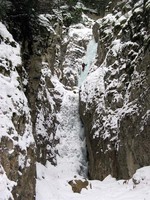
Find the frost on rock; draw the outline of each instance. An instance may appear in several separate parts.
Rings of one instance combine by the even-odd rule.
[[[12,36],[8,31],[4,25],[0,22],[0,34],[1,38],[0,51],[0,83],[1,87],[0,98],[0,144],[1,142],[0,152],[1,162],[4,168],[9,179],[14,180],[12,181],[17,181],[19,175],[23,177],[24,171],[26,167],[30,168],[30,163],[26,164],[28,159],[33,159],[28,151],[33,151],[34,143],[34,139],[32,133],[32,127],[30,111],[27,99],[25,95],[23,86],[21,82],[21,78],[18,73],[18,69],[22,67],[21,66],[20,45],[16,42],[14,40]],[[22,173],[16,170],[19,169]],[[3,176],[6,176],[4,172]],[[17,187],[17,184],[14,185]]]
[[[145,145],[145,150],[147,147],[145,136],[149,139],[148,133],[149,109],[150,109],[148,101],[149,95],[149,71],[147,70],[149,67],[149,58],[147,45],[149,34],[148,27],[149,29],[149,7],[147,7],[148,2],[138,1],[135,5],[130,2],[124,2],[114,8],[113,12],[96,21],[97,25],[97,34],[99,34],[96,60],[89,74],[81,87],[80,96],[80,113],[85,126],[85,129],[88,139],[87,138],[89,153],[91,158],[90,163],[89,170],[92,178],[97,178],[101,179],[111,172],[113,176],[121,178],[131,177],[137,168],[144,164],[147,165],[149,161],[149,153],[146,153],[144,149],[140,148],[137,149],[138,146]],[[146,157],[143,156],[139,161],[138,157],[143,153],[147,155]],[[126,159],[126,166],[124,166],[124,162]],[[145,142],[141,142],[143,137]],[[143,15],[147,16],[144,20]],[[120,5],[122,6],[120,10]]]
[[[57,120],[56,113],[59,111],[61,102],[62,102],[62,96],[64,92],[64,86],[60,83],[59,79],[54,76],[51,75],[51,71],[48,67],[48,66],[43,65],[42,73],[41,78],[41,86],[40,90],[38,94],[38,99],[39,103],[41,100],[42,104],[40,104],[38,108],[38,112],[36,120],[36,131],[38,144],[38,159],[42,160],[42,164],[45,164],[48,159],[52,164],[56,165],[56,152],[57,154],[55,147],[60,139],[55,134],[58,122]],[[50,87],[46,87],[46,84],[50,85],[48,86]]]
[[[0,199],[3,200],[7,200],[9,199],[14,200],[12,193],[11,193],[13,188],[16,184],[16,182],[10,181],[7,176],[6,173],[3,168],[1,164],[0,166]]]
[[[112,199],[124,200],[129,199],[150,200],[149,185],[149,167],[145,167],[134,173],[137,168],[148,165],[150,156],[149,141],[149,123],[150,119],[149,92],[149,25],[149,1],[129,1],[125,0],[115,3],[116,8],[112,9],[112,13],[96,21],[96,26],[92,27],[95,22],[83,13],[81,23],[65,27],[63,16],[63,12],[68,6],[61,6],[59,10],[53,9],[51,14],[41,14],[32,28],[32,20],[29,25],[31,37],[25,36],[22,52],[27,54],[27,58],[22,65],[20,51],[20,46],[13,38],[4,25],[0,22],[0,83],[1,87],[0,100],[0,154],[2,166],[0,168],[0,200],[37,198],[35,200],[68,200],[73,199],[88,200],[101,198],[108,200]],[[69,182],[85,181],[88,173],[90,179],[104,179],[104,181],[86,181],[90,183],[87,187],[82,190],[80,195],[73,194]],[[78,2],[75,8],[82,9],[94,18],[96,13],[93,9],[86,8],[82,3]],[[119,178],[131,179],[118,181],[110,175]],[[71,13],[64,13],[65,17],[71,18]],[[82,63],[86,64],[85,71],[82,71]],[[87,159],[86,144],[88,149],[88,163]],[[35,180],[36,182],[36,198],[35,195]],[[31,43],[32,49],[28,49]]]
[[[0,33],[3,38],[3,42],[1,43],[0,48],[3,48],[3,57],[2,55],[0,56],[1,62],[1,66],[0,83],[1,87],[0,102],[0,110],[1,118],[0,122],[1,132],[0,139],[2,139],[2,137],[8,137],[13,143],[13,145],[17,145],[21,148],[20,149],[24,150],[32,144],[34,143],[34,140],[32,135],[31,122],[30,111],[28,105],[28,103],[22,88],[19,75],[17,71],[17,66],[18,68],[20,64],[21,66],[20,48],[18,44],[12,39],[12,37],[3,24],[0,24]],[[23,116],[26,123],[21,125],[25,127],[21,127],[20,128],[21,124],[19,124],[19,119],[22,120]],[[13,42],[13,47],[11,43],[11,42]],[[7,44],[6,40],[8,40]]]

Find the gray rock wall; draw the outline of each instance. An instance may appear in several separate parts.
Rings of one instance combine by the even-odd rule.
[[[69,42],[68,38],[68,29],[64,26],[63,15],[64,13],[68,14],[66,10],[57,14],[57,11],[50,12],[48,8],[53,8],[52,2],[49,2],[49,7],[45,8],[47,1],[40,6],[39,4],[37,10],[31,8],[37,8],[32,5],[36,1],[28,2],[17,1],[12,2],[11,6],[12,10],[9,10],[7,17],[4,21],[13,37],[20,45],[21,49],[18,53],[22,62],[12,70],[12,61],[7,60],[8,63],[6,68],[10,70],[1,69],[0,73],[11,77],[11,73],[15,70],[18,83],[19,93],[21,93],[24,98],[15,102],[16,112],[10,114],[14,129],[8,128],[9,129],[7,137],[2,137],[1,144],[3,148],[0,152],[1,159],[1,163],[9,179],[17,183],[12,192],[15,200],[23,199],[35,199],[36,169],[36,162],[39,162],[45,165],[46,161],[50,161],[53,165],[57,165],[56,154],[58,153],[55,147],[59,142],[59,138],[56,137],[55,133],[58,125],[57,114],[59,112],[62,100],[62,95],[57,88],[57,84],[53,78],[57,76],[57,80],[61,85],[61,81],[65,85],[69,86],[70,89],[77,84],[77,73],[74,69],[72,77],[65,75],[65,67],[70,67],[68,63],[64,64],[64,60],[68,58],[67,47]],[[30,126],[29,132],[33,140],[30,144],[26,144],[26,127]],[[14,143],[19,140],[19,137],[26,149],[20,149],[22,148]],[[25,101],[29,113],[23,112],[24,105],[22,101]],[[6,37],[6,42],[13,46],[17,45],[15,41],[10,42]],[[49,12],[49,14],[41,14],[43,9],[45,13]],[[17,136],[13,137],[14,131]],[[14,91],[16,91],[17,87],[14,87]],[[8,136],[12,134],[12,139]],[[11,154],[8,152],[12,151]]]
[[[149,99],[149,91],[150,85],[149,78],[150,74],[149,67],[150,60],[149,53],[149,1],[141,2],[137,0],[134,4],[130,2],[122,4],[118,4],[113,10],[113,13],[105,16],[102,20],[97,21],[93,31],[95,38],[98,42],[98,58],[96,64],[100,69],[104,69],[105,73],[103,78],[104,84],[104,90],[101,92],[96,92],[90,101],[84,101],[84,95],[81,90],[80,97],[80,112],[86,130],[87,140],[87,144],[89,155],[89,174],[91,179],[103,179],[109,174],[111,174],[117,178],[123,178],[127,179],[132,176],[136,169],[150,164],[149,155],[150,150],[148,145],[150,141],[149,132],[149,112],[150,108]],[[90,91],[87,91],[87,100],[91,95]]]
[[[1,129],[0,142],[0,164],[3,166],[6,173],[10,180],[12,180],[16,182],[12,192],[15,199],[34,199],[35,191],[35,155],[35,142],[32,133],[32,126],[30,110],[29,108],[27,99],[24,93],[23,83],[17,71],[21,68],[24,69],[21,63],[20,53],[20,49],[18,43],[14,41],[10,34],[7,30],[4,25],[1,24],[0,31],[1,39],[1,43],[0,47],[2,50],[3,56],[0,57],[0,81],[1,85],[0,106],[1,117],[0,124]]]
[[[12,128],[8,123],[8,132],[6,136],[1,138],[1,147],[0,151],[1,163],[9,179],[16,182],[16,186],[14,187],[12,192],[15,200],[35,199],[36,169],[36,161],[45,164],[47,160],[56,166],[56,160],[55,158],[56,154],[55,147],[59,140],[55,136],[55,132],[57,124],[56,114],[59,110],[61,102],[61,96],[55,87],[54,83],[51,80],[52,75],[56,75],[58,79],[62,77],[61,64],[63,62],[63,58],[62,54],[65,53],[64,47],[62,43],[62,36],[65,32],[62,27],[62,21],[55,14],[46,16],[42,15],[38,16],[34,13],[26,13],[20,14],[20,10],[13,5],[17,9],[13,12],[8,14],[8,17],[6,23],[14,38],[20,43],[21,49],[18,53],[23,61],[15,67],[11,59],[1,60],[1,64],[2,68],[1,73],[7,78],[13,79],[12,74],[16,72],[16,82],[12,82],[12,87],[16,95],[21,96],[21,98],[17,100],[10,96],[6,97],[12,99],[13,110],[11,107],[9,115],[11,116]],[[15,49],[16,43],[13,39],[13,43],[9,39],[1,38],[2,40],[6,40],[6,45],[14,46]],[[29,136],[31,137],[31,145],[30,143]],[[2,69],[4,65],[6,69]],[[17,82],[17,86],[13,85]],[[25,109],[27,106],[27,112]]]

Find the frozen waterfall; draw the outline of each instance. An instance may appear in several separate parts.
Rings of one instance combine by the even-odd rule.
[[[96,43],[94,38],[91,40],[90,40],[87,46],[87,50],[85,56],[83,58],[83,63],[87,64],[86,65],[85,70],[81,72],[81,73],[78,79],[78,86],[80,87],[82,83],[83,83],[87,76],[90,68],[93,64],[94,63],[97,51],[97,46],[98,44]]]

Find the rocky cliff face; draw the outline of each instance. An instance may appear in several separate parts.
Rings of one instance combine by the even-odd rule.
[[[149,67],[150,60],[149,53],[149,20],[150,1],[120,2],[118,1],[112,12],[96,22],[93,31],[95,38],[98,43],[98,56],[96,64],[99,77],[96,85],[94,85],[91,91],[87,88],[88,82],[84,85],[88,92],[85,94],[81,90],[80,111],[86,130],[88,151],[89,153],[89,173],[91,179],[104,179],[109,173],[118,178],[128,178],[132,176],[136,169],[149,164],[149,143],[150,139],[149,134],[149,113],[150,107],[149,100],[149,91],[150,85],[149,78],[150,74]],[[84,99],[90,99],[87,101]]]
[[[1,111],[2,116],[1,127],[5,129],[1,135],[1,149],[0,153],[2,169],[3,173],[6,173],[9,179],[14,181],[13,188],[10,185],[10,191],[12,190],[13,197],[8,195],[7,198],[22,199],[35,199],[36,165],[36,161],[44,165],[49,160],[53,165],[57,165],[56,156],[58,152],[55,146],[59,143],[59,139],[56,135],[56,130],[59,123],[57,117],[61,105],[63,94],[59,88],[57,83],[58,81],[62,88],[71,90],[73,86],[77,85],[77,66],[71,65],[66,61],[69,57],[67,49],[71,42],[69,39],[67,26],[69,26],[73,19],[72,14],[76,19],[80,12],[75,13],[75,9],[71,10],[71,14],[68,16],[68,6],[61,10],[51,10],[58,7],[57,3],[52,2],[47,5],[48,1],[36,5],[35,1],[30,2],[14,1],[9,1],[9,6],[5,15],[4,22],[11,33],[11,35],[2,23],[0,28],[1,42],[1,50],[3,49],[1,57],[1,82],[4,86],[4,90],[1,96]],[[50,14],[39,14],[45,12]],[[64,86],[70,86],[67,88]],[[5,89],[10,91],[5,91]]]
[[[92,23],[84,15],[84,21],[81,17],[81,6],[73,7],[71,1],[67,1],[68,5],[63,6],[60,2],[40,1],[37,5],[35,1],[7,1],[8,8],[2,17],[3,21],[7,28],[1,22],[0,27],[0,81],[2,88],[0,96],[0,114],[1,116],[0,125],[2,132],[0,136],[1,141],[0,152],[0,174],[7,176],[6,181],[8,186],[6,199],[24,200],[29,199],[35,199],[36,165],[36,161],[44,165],[48,160],[53,165],[57,165],[57,159],[58,151],[56,147],[59,142],[59,137],[55,136],[57,128],[60,123],[58,116],[60,109],[64,92],[68,90],[72,91],[78,83],[78,77],[89,39],[91,39],[91,31],[87,38],[83,33],[80,37],[77,33],[72,34],[71,29],[75,29],[81,31],[86,27],[91,28]],[[96,21],[93,27],[93,35],[98,45],[97,56],[95,64],[91,66],[88,77],[90,77],[94,80],[92,83],[87,81],[81,86],[80,95],[80,114],[84,124],[87,142],[89,165],[89,175],[91,179],[104,179],[109,173],[118,178],[129,178],[134,173],[136,169],[149,164],[149,143],[150,139],[149,134],[150,109],[149,98],[150,77],[149,68],[149,59],[150,1],[116,1],[107,4],[100,0],[105,9],[100,8],[100,16],[103,17]],[[91,9],[82,8],[89,16],[95,17],[97,11],[93,10],[95,6]],[[74,25],[70,28],[71,23],[76,23],[80,20],[81,24]],[[10,194],[11,189],[13,196]]]
[[[12,180],[17,183],[18,187],[14,187],[13,193],[15,199],[20,199],[20,194],[24,200],[29,196],[34,196],[35,178],[35,141],[32,134],[32,126],[30,110],[28,105],[28,101],[24,93],[23,83],[21,78],[18,73],[18,71],[21,67],[20,47],[18,43],[13,39],[11,34],[7,30],[5,26],[1,22],[0,27],[1,41],[0,50],[1,48],[0,63],[1,70],[0,72],[1,92],[0,101],[1,109],[0,107],[1,116],[0,125],[1,129],[1,133],[0,137],[1,141],[0,152],[1,163],[5,170],[1,167],[2,171],[1,175],[6,177],[5,171],[10,180]],[[9,190],[11,190],[11,184],[7,183]],[[24,185],[24,188],[19,186]],[[12,185],[16,186],[16,184],[12,184]],[[7,196],[7,193],[4,194]]]

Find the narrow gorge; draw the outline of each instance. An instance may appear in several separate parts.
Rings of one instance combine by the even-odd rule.
[[[131,197],[126,195],[122,198],[124,191],[130,196],[130,190],[143,183],[147,189],[150,184],[150,148],[149,144],[150,140],[150,42],[150,0],[113,0],[73,1],[69,0],[56,1],[2,0],[0,7],[0,86],[1,90],[0,95],[0,200],[68,200],[72,199],[79,200],[97,200],[101,199],[114,200],[121,190],[118,200],[130,199],[134,200],[138,198],[131,193]],[[149,200],[150,193],[141,191],[139,198]],[[115,186],[112,184],[116,184],[116,192],[112,189],[112,197],[107,191]],[[84,62],[85,70],[81,69]],[[123,184],[129,182],[128,186]]]

